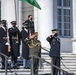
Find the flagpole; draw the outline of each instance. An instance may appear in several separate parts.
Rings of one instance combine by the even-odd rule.
[[[17,7],[16,2],[18,1],[14,0],[14,4],[15,12],[16,24],[18,25],[18,29],[19,28],[17,16],[17,13],[16,8],[17,10],[16,5]],[[17,36],[16,34],[17,42],[19,38],[18,37],[18,30],[17,32]]]
[[[18,25],[17,15],[16,6],[16,0],[14,0],[14,4],[15,12],[15,17],[17,25]]]

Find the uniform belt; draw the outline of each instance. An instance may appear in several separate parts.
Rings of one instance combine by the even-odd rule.
[[[17,39],[17,37],[12,37],[12,39]]]

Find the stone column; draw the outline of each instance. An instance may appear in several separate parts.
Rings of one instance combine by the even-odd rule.
[[[46,39],[50,34],[51,36],[51,31],[53,28],[53,0],[44,0],[46,1],[42,0],[38,0],[39,5],[41,6],[41,10],[38,10],[38,33],[39,37],[38,37],[41,42],[42,46],[48,48],[49,46],[49,44],[46,40]]]
[[[73,7],[73,42],[72,40],[73,44],[72,42],[73,48],[73,53],[76,53],[76,7],[75,9],[76,5],[76,0],[73,0],[72,5],[73,5],[72,9]]]
[[[15,7],[14,0],[1,0],[1,17],[2,21],[3,19],[7,20],[8,24],[8,27],[11,27],[10,22],[14,20],[16,20],[15,11]]]

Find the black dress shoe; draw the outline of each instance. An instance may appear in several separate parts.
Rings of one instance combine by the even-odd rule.
[[[26,67],[24,67],[22,68],[26,69]]]
[[[12,67],[7,67],[7,69],[12,69]]]
[[[26,69],[30,69],[30,67],[26,67]]]
[[[11,68],[16,69],[17,69],[17,66],[15,66]]]

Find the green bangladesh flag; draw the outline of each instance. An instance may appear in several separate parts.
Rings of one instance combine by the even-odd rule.
[[[41,8],[37,2],[36,0],[21,0],[19,1],[27,2],[41,10]]]

